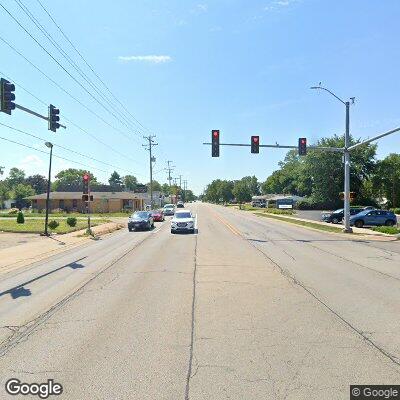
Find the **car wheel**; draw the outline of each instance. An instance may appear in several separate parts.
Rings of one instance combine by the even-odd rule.
[[[332,221],[332,223],[336,224],[340,223],[339,222],[338,218],[333,218]]]
[[[364,224],[362,220],[358,220],[356,221],[355,222],[355,226],[358,228],[362,228]]]
[[[388,220],[385,222],[385,226],[393,226],[394,225],[394,221],[390,220]]]
[[[131,232],[132,232],[132,228],[128,227],[128,231]]]
[[[175,232],[175,231],[171,229],[171,234],[174,234]]]
[[[195,229],[193,229],[189,231],[191,232],[189,233],[194,234],[195,233]]]

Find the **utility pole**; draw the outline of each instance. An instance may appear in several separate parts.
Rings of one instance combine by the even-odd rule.
[[[181,196],[182,186],[182,175],[179,175],[179,193]]]
[[[49,162],[49,166],[48,179],[47,185],[46,206],[45,226],[45,230],[44,234],[45,236],[49,236],[48,231],[48,219],[49,215],[50,199],[51,179],[51,175],[52,159],[53,144],[50,142],[45,142],[46,147],[50,148]]]
[[[175,166],[170,165],[172,164],[172,161],[168,160],[167,162],[167,166],[166,170],[168,171],[168,180],[169,184],[170,198],[172,194],[171,181],[172,180],[171,173],[175,167]]]
[[[185,180],[183,181],[184,187],[184,192],[183,199],[185,203],[186,201],[186,194],[187,184],[187,180]]]
[[[141,145],[144,147],[148,147],[145,149],[149,151],[149,157],[150,177],[150,205],[152,210],[153,208],[153,162],[154,160],[152,154],[152,147],[159,145],[153,140],[155,137],[155,135],[151,135],[147,136],[143,136],[143,138],[149,142],[145,145]]]

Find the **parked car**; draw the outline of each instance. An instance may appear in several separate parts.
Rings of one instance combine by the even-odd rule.
[[[397,217],[393,212],[384,210],[365,210],[351,217],[350,218],[350,225],[360,228],[364,226],[379,226],[383,225],[388,226],[392,226],[397,225]]]
[[[194,233],[195,228],[194,227],[195,223],[195,219],[190,211],[191,210],[177,210],[174,216],[171,220],[171,233],[182,232],[187,232]]]
[[[178,201],[176,207],[179,208],[184,208],[184,203],[182,201]]]
[[[154,227],[154,221],[151,213],[147,211],[139,211],[134,213],[131,217],[129,217],[128,224],[128,228],[129,232],[141,229],[145,229],[150,230]]]
[[[174,204],[165,204],[163,210],[163,212],[165,216],[169,216],[174,215],[175,209],[175,208]]]
[[[151,211],[150,211],[152,215],[154,222],[161,222],[165,220],[163,210],[153,210]]]
[[[251,204],[253,208],[254,207],[265,208],[266,206],[266,201],[260,200],[253,200]]]
[[[344,217],[344,208],[333,211],[332,213],[323,213],[321,217],[322,221],[330,223],[334,223],[336,224],[341,223]],[[357,214],[363,211],[365,209],[361,208],[350,208],[350,215],[352,216]]]

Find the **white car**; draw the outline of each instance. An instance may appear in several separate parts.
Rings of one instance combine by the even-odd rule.
[[[164,204],[163,211],[165,216],[169,216],[174,215],[175,209],[175,208],[174,204],[166,204],[165,206]]]
[[[195,218],[192,214],[190,210],[178,209],[180,210],[176,209],[174,217],[171,220],[171,233],[182,232],[187,232],[194,233],[195,229]]]

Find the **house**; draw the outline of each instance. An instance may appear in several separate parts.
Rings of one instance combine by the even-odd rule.
[[[90,202],[90,211],[100,213],[117,212],[125,210],[130,210],[134,211],[139,210],[143,210],[145,205],[145,195],[140,193],[126,192],[120,191],[122,192],[90,192],[93,197],[93,202]],[[50,192],[50,210],[59,209],[66,211],[85,212],[85,202],[82,201],[82,192],[57,192]],[[41,194],[27,197],[26,200],[31,201],[32,207],[35,210],[45,210],[47,194],[43,193]]]

